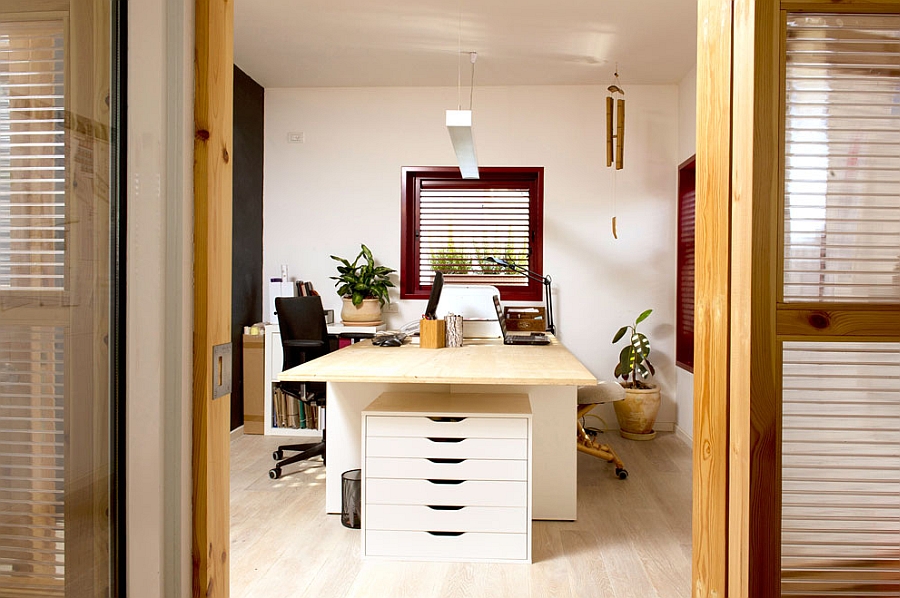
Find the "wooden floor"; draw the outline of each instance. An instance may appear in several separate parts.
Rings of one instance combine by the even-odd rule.
[[[578,453],[578,520],[574,522],[533,522],[533,565],[361,561],[359,531],[342,527],[339,515],[324,515],[324,468],[320,460],[289,466],[278,481],[267,477],[274,446],[289,439],[248,435],[238,437],[231,442],[231,597],[236,598],[329,598],[336,597],[483,598],[561,597],[582,598],[688,598],[690,594],[691,522],[691,450],[672,433],[662,433],[652,442],[633,442],[606,431],[600,438],[617,449],[630,474],[625,482],[615,478],[612,465],[587,455]]]

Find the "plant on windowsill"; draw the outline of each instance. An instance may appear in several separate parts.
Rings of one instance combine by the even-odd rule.
[[[645,380],[655,374],[655,369],[649,360],[651,348],[649,340],[644,334],[637,331],[637,326],[653,313],[651,308],[639,314],[633,325],[626,325],[619,329],[612,341],[613,345],[627,335],[628,344],[620,352],[619,361],[615,369],[615,376],[624,380],[620,383],[626,391],[625,399],[613,403],[620,428],[620,433],[623,437],[634,440],[649,440],[655,438],[656,433],[653,429],[660,406],[660,393],[658,385]]]
[[[430,257],[432,268],[435,272],[440,272],[445,275],[460,275],[467,274],[471,268],[471,259],[455,246],[451,239],[445,247],[433,250]]]
[[[390,300],[388,289],[394,286],[388,277],[396,270],[383,266],[377,266],[372,253],[366,245],[361,244],[361,250],[352,263],[348,260],[334,255],[329,256],[341,264],[336,267],[340,276],[329,277],[337,281],[335,285],[337,292],[343,299],[343,305],[341,316],[343,322],[357,324],[381,324],[381,307]]]

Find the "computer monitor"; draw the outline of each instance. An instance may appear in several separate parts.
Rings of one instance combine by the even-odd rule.
[[[435,319],[436,313],[442,290],[443,284],[443,276],[441,272],[435,272],[430,295],[424,314],[427,319]]]

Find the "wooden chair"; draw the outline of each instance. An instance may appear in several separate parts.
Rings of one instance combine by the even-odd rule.
[[[618,383],[601,381],[597,385],[579,386],[577,393],[578,404],[577,419],[577,450],[602,459],[615,465],[615,472],[619,479],[627,479],[628,473],[622,461],[610,446],[597,442],[586,432],[582,424],[582,420],[596,405],[624,399],[625,391]]]

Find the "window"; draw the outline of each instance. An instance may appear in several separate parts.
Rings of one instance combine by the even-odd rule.
[[[696,174],[695,157],[692,157],[679,166],[678,179],[678,231],[677,266],[676,365],[693,372],[694,340],[694,303],[695,281],[695,183]]]
[[[404,167],[402,176],[401,269],[401,299],[427,299],[435,271],[442,271],[447,282],[466,284],[487,284],[496,286],[505,300],[541,301],[542,283],[487,260],[495,257],[541,275],[542,269],[543,167],[481,168],[479,180],[463,180],[456,167]]]

